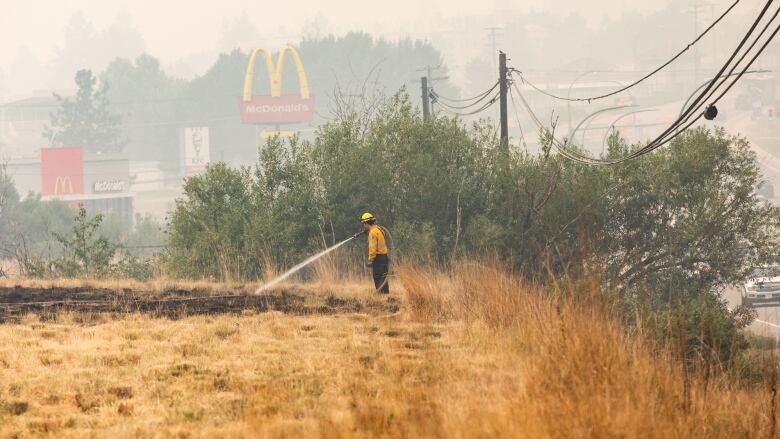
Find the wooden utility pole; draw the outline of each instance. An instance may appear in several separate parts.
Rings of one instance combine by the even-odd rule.
[[[422,101],[422,107],[424,119],[428,120],[430,113],[430,100],[428,85],[428,78],[424,76],[419,80],[421,81]]]
[[[502,52],[499,52],[499,88],[500,120],[500,140],[503,148],[508,149],[509,138],[508,133],[508,110],[507,106],[508,82],[508,74],[506,62],[507,62],[506,54]]]
[[[418,69],[418,71],[422,71],[427,73],[426,79],[428,84],[428,88],[429,96],[431,91],[435,91],[435,81],[439,81],[449,79],[449,76],[445,76],[433,77],[433,71],[441,69],[442,65],[436,66],[431,66],[429,65],[424,68]],[[433,102],[429,101],[429,114],[434,114],[434,107]]]

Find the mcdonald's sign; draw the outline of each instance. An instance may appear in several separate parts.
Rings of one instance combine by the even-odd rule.
[[[307,79],[300,56],[294,47],[287,46],[281,50],[274,65],[271,53],[264,49],[258,47],[251,52],[245,76],[243,94],[239,102],[242,123],[250,124],[279,124],[308,122],[312,120],[314,113],[314,97],[310,95]],[[281,89],[282,77],[285,59],[288,54],[292,57],[297,72],[300,95],[281,95]],[[271,95],[253,95],[253,84],[258,54],[262,57],[265,63],[271,91]]]
[[[76,195],[84,193],[83,153],[82,148],[74,147],[66,148],[41,148],[41,193],[45,196]]]
[[[54,191],[54,195],[69,195],[74,193],[73,185],[72,180],[69,176],[58,176],[55,182]]]

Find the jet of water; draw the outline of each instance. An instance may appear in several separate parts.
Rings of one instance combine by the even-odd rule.
[[[257,295],[273,287],[301,269],[342,246],[348,242],[360,236],[360,234],[356,234],[312,256],[300,263],[296,265],[281,275],[275,278],[269,282],[259,287],[254,294]]]

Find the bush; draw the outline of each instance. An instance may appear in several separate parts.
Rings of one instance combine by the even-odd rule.
[[[342,112],[339,120],[321,127],[313,141],[271,139],[260,151],[254,168],[233,169],[222,163],[212,164],[205,174],[186,180],[184,199],[178,200],[171,224],[167,268],[178,277],[255,280],[275,268],[293,265],[321,247],[339,241],[359,230],[357,219],[362,212],[371,211],[394,234],[394,256],[410,257],[446,265],[473,254],[494,255],[530,282],[601,283],[604,292],[617,296],[624,322],[637,326],[645,318],[659,341],[672,342],[681,336],[680,354],[707,362],[728,361],[746,345],[738,332],[749,318],[730,312],[713,289],[742,281],[754,266],[780,260],[780,209],[759,200],[755,191],[762,179],[754,154],[744,139],[701,128],[687,131],[656,152],[613,167],[591,167],[553,155],[550,136],[542,137],[540,153],[502,149],[491,124],[482,122],[466,128],[456,119],[441,117],[423,119],[402,91],[384,102],[368,117],[359,112]],[[636,148],[613,136],[608,155],[618,158]]]
[[[140,281],[147,281],[154,278],[158,271],[156,267],[159,262],[153,258],[144,259],[132,256],[121,259],[117,263],[112,265],[111,269],[112,277],[128,279],[132,279]]]
[[[82,205],[74,219],[75,223],[69,235],[54,233],[56,240],[63,246],[65,254],[61,258],[54,260],[53,264],[55,272],[64,277],[76,277],[80,276],[99,277],[109,274],[111,261],[116,251],[117,246],[109,242],[106,237],[98,233],[103,217],[100,213],[88,220],[86,210]]]

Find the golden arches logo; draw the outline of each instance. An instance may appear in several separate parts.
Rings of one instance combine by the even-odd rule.
[[[308,82],[300,56],[295,48],[288,46],[282,49],[279,54],[275,64],[271,54],[267,50],[260,48],[254,49],[250,55],[244,82],[243,97],[243,102],[248,102],[252,100],[252,93],[255,67],[258,54],[262,56],[265,62],[271,90],[271,97],[277,97],[281,96],[281,89],[282,77],[286,55],[289,54],[293,59],[297,72],[301,99],[308,99],[310,96]]]
[[[54,195],[67,194],[73,194],[74,192],[72,181],[69,176],[58,176],[55,182],[54,189]],[[65,190],[67,187],[67,191]]]

